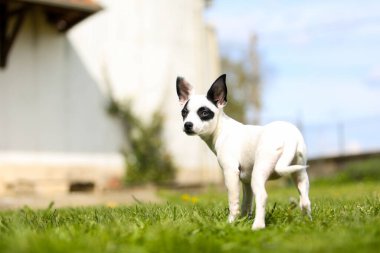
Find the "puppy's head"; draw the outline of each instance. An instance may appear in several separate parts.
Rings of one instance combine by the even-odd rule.
[[[182,77],[177,77],[176,85],[177,93],[182,109],[181,113],[183,118],[183,129],[186,134],[191,135],[207,136],[212,134],[216,127],[220,110],[227,104],[227,98],[226,75],[224,74],[217,78],[211,86],[206,95],[194,95],[193,87]]]

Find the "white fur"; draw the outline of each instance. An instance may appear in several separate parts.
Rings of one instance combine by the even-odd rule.
[[[187,104],[188,114],[184,119],[184,123],[189,122],[194,123],[193,131],[202,138],[216,155],[219,163],[223,171],[225,182],[228,192],[229,211],[228,222],[233,222],[241,215],[252,215],[252,200],[254,195],[256,204],[255,217],[252,229],[257,230],[265,227],[265,210],[267,195],[265,184],[267,180],[274,179],[284,175],[290,174],[295,182],[300,194],[300,208],[311,217],[310,201],[308,196],[309,188],[309,182],[306,170],[307,166],[306,149],[304,140],[298,129],[292,124],[285,122],[274,122],[264,126],[245,125],[230,118],[223,111],[223,106],[217,107],[203,95],[189,95]],[[197,110],[205,105],[215,113],[214,119],[207,121],[202,121],[197,114]],[[243,199],[241,209],[239,205],[240,195],[240,180],[243,185]]]

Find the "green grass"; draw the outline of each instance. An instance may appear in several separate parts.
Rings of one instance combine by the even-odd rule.
[[[277,188],[272,186],[269,190],[269,201],[267,209],[267,229],[255,232],[251,231],[252,219],[242,219],[232,225],[226,223],[228,213],[225,192],[213,190],[195,196],[171,192],[162,194],[168,199],[166,204],[152,204],[113,208],[105,207],[57,209],[53,207],[37,211],[26,208],[14,211],[0,212],[0,252],[89,252],[93,253],[100,252],[235,252],[378,252],[380,245],[380,186],[377,182],[368,183],[330,185],[323,184],[312,187],[311,196],[313,211],[313,222],[302,216],[299,210],[289,203],[289,198],[298,196],[294,187]]]

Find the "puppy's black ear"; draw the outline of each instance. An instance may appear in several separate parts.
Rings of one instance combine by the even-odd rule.
[[[227,101],[227,93],[226,78],[226,74],[223,74],[214,81],[214,82],[207,93],[207,99],[209,100],[219,108],[223,108],[226,105]]]
[[[176,89],[180,104],[181,104],[182,107],[189,99],[189,98],[193,93],[193,87],[182,77],[177,77],[176,84]]]

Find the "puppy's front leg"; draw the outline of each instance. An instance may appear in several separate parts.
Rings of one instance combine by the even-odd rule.
[[[239,198],[240,200],[239,173],[238,166],[239,165],[235,166],[231,164],[226,164],[222,167],[223,171],[225,183],[228,193],[229,211],[228,222],[231,223],[235,221],[237,217],[239,217],[240,213]]]

